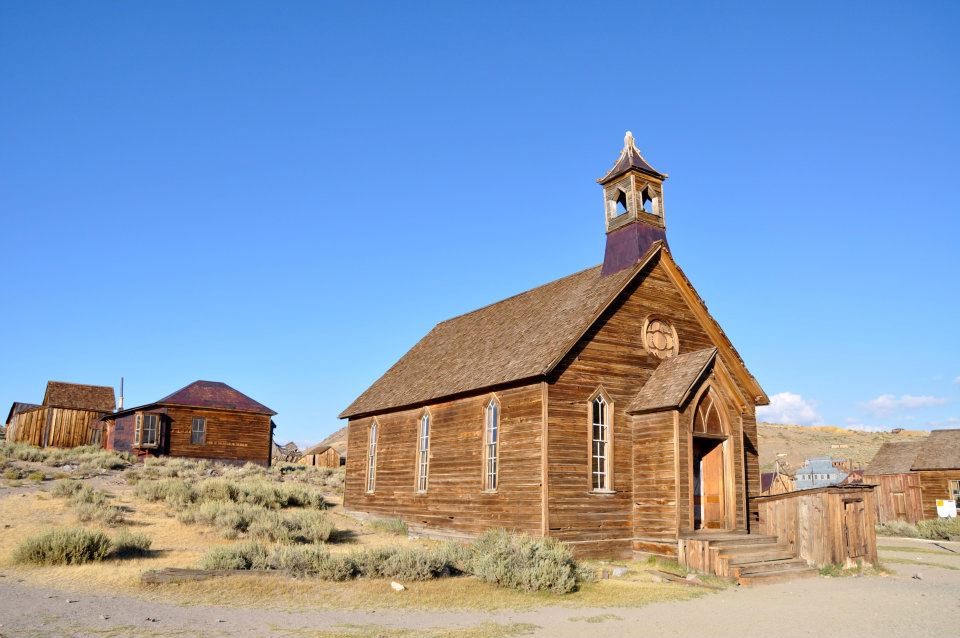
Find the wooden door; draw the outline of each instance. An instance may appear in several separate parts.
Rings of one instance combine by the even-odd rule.
[[[701,486],[702,518],[702,527],[706,529],[722,529],[724,525],[724,477],[723,444],[719,443],[702,457],[700,470]]]
[[[907,520],[906,498],[903,492],[892,493],[893,499],[894,511],[893,513],[896,520],[901,521]]]
[[[866,523],[864,499],[850,499],[844,501],[844,519],[843,523],[844,537],[848,557],[854,559],[867,556],[865,521]]]

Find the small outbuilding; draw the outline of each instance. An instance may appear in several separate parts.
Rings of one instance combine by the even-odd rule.
[[[345,458],[334,447],[327,445],[316,445],[306,450],[298,461],[298,463],[309,466],[322,467],[337,468],[345,464]]]
[[[48,381],[42,404],[38,405],[26,403],[15,402],[8,413],[6,439],[11,442],[27,443],[40,447],[73,447],[100,443],[98,423],[100,418],[115,409],[115,395],[112,387],[81,384],[56,381]]]
[[[207,459],[241,463],[250,462],[263,465],[270,465],[272,449],[272,417],[276,412],[224,383],[211,381],[197,381],[155,402],[119,411],[102,417],[106,427],[105,447],[110,450],[130,452],[139,456],[174,456]]]
[[[923,442],[912,465],[912,471],[917,472],[921,489],[923,518],[938,518],[938,501],[951,500],[960,503],[960,429],[932,430],[930,435]]]

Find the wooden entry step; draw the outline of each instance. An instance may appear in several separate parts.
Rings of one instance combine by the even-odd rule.
[[[741,585],[775,582],[792,578],[816,575],[817,571],[798,558],[793,549],[787,544],[778,542],[776,536],[747,534],[740,532],[716,533],[699,533],[682,535],[678,542],[678,560],[688,568],[725,577],[736,578]]]

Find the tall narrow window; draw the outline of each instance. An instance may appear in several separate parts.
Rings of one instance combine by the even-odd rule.
[[[495,399],[491,399],[487,405],[485,415],[484,444],[484,489],[490,491],[496,490],[498,483],[498,453],[499,431],[499,406]]]
[[[366,491],[372,493],[375,488],[377,450],[378,427],[378,423],[374,420],[369,429],[368,455],[367,478]]]
[[[598,394],[591,402],[591,438],[592,442],[591,451],[591,467],[592,487],[593,491],[610,491],[612,487],[610,478],[609,463],[610,440],[609,405],[602,395]]]
[[[424,412],[420,419],[418,442],[418,468],[417,491],[423,493],[427,491],[429,456],[430,428],[430,416],[429,412]]]
[[[196,445],[201,445],[205,444],[205,435],[206,427],[205,418],[201,417],[193,417],[191,431],[191,444]]]

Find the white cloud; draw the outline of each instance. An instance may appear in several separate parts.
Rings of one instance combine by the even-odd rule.
[[[883,394],[869,401],[865,405],[866,409],[872,413],[879,416],[886,416],[902,410],[909,409],[925,408],[942,405],[948,401],[945,398],[930,396],[901,395],[899,398],[892,394]]]
[[[888,427],[873,425],[868,425],[860,423],[847,424],[846,429],[857,431],[866,432],[884,432],[889,430]]]
[[[960,376],[959,376],[954,379],[954,384],[959,385],[960,385]]]
[[[811,425],[821,423],[821,418],[815,408],[815,403],[804,399],[801,395],[790,392],[782,392],[770,396],[770,405],[757,408],[757,418],[761,421],[775,423],[803,425]]]

